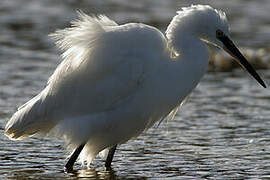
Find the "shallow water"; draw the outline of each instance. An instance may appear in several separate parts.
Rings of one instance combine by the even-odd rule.
[[[0,4],[0,52],[1,56],[0,64],[0,179],[76,179],[81,176],[96,179],[154,178],[183,179],[270,179],[270,107],[270,90],[262,88],[250,77],[240,69],[228,72],[209,72],[192,94],[188,101],[179,111],[173,121],[162,123],[159,127],[155,126],[134,140],[122,145],[117,149],[111,170],[104,169],[102,160],[97,157],[90,169],[81,168],[77,163],[76,168],[77,172],[73,174],[63,174],[63,166],[66,161],[66,152],[61,141],[47,138],[31,138],[21,141],[11,141],[3,135],[5,124],[17,107],[39,92],[44,86],[47,79],[59,62],[59,56],[53,45],[52,41],[47,38],[47,34],[57,29],[67,26],[69,21],[75,16],[75,9],[79,8],[90,13],[104,13],[120,22],[136,21],[154,25],[164,30],[177,8],[188,4],[188,1],[145,1],[119,0],[112,2],[93,1],[89,2],[72,0],[68,1],[38,0],[2,0]],[[266,0],[259,1],[229,0],[211,2],[213,6],[224,9],[228,14],[233,36],[237,44],[254,49],[259,48],[269,48],[270,40],[270,25],[269,14],[270,2]],[[270,79],[270,70],[265,70],[258,71],[269,85]]]

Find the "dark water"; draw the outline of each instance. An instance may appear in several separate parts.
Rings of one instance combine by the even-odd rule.
[[[53,42],[47,38],[47,34],[52,32],[56,29],[66,27],[71,19],[75,17],[75,9],[82,9],[89,13],[104,13],[118,22],[123,23],[130,21],[142,22],[156,26],[164,30],[177,9],[182,6],[188,5],[191,1],[164,1],[160,0],[152,1],[134,0],[98,1],[70,0],[66,1],[40,0],[1,0],[0,5],[0,126],[0,179],[76,179],[81,176],[96,179],[155,178],[178,179],[270,179],[270,90],[262,88],[252,79],[240,69],[228,72],[209,72],[205,77],[186,103],[180,110],[174,120],[154,127],[134,140],[120,146],[116,153],[111,171],[104,169],[102,160],[97,158],[89,170],[76,165],[77,173],[68,175],[63,173],[62,169],[66,161],[66,152],[59,140],[44,138],[31,138],[21,141],[11,141],[3,135],[5,124],[17,107],[39,92],[44,86],[48,77],[60,61],[57,50],[53,47]],[[246,46],[255,50],[259,48],[270,49],[270,21],[269,17],[270,1],[266,0],[257,1],[235,0],[225,1],[195,1],[203,3],[207,2],[218,8],[224,9],[228,14],[233,37],[239,46]],[[266,69],[259,72],[269,85],[270,79],[270,71]]]

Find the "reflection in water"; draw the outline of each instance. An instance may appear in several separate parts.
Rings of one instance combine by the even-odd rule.
[[[75,172],[70,176],[73,177],[85,178],[102,179],[117,179],[115,172],[112,168],[108,169],[102,168],[104,167],[97,168],[91,167],[91,168],[79,170]],[[119,180],[119,177],[118,178]]]
[[[64,171],[56,171],[52,173],[50,172],[46,172],[45,170],[41,170],[45,168],[43,167],[30,167],[32,168],[12,169],[12,173],[8,173],[8,178],[11,179],[15,179],[19,180],[24,179],[61,179],[65,178],[72,179],[76,179],[80,178],[87,179],[112,179],[110,180],[117,179],[124,179],[128,177],[129,176],[124,174],[118,173],[118,176],[113,169],[114,168],[107,169],[103,167],[94,168],[96,167],[84,168],[79,170],[75,170],[71,173],[67,174],[64,173]],[[140,179],[145,179],[142,173],[142,176],[138,176],[138,177],[134,176],[131,178]]]

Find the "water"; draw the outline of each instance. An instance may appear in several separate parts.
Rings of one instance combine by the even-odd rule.
[[[151,178],[186,179],[266,179],[270,178],[270,110],[269,106],[270,98],[270,90],[262,88],[251,78],[240,69],[228,72],[209,72],[205,77],[186,103],[180,110],[174,120],[162,124],[158,127],[154,127],[134,140],[122,145],[117,149],[111,170],[104,169],[104,163],[100,158],[96,159],[90,169],[81,168],[77,163],[75,167],[78,171],[74,174],[67,175],[62,171],[67,155],[62,142],[55,139],[43,138],[31,138],[21,141],[11,141],[3,135],[5,124],[16,109],[20,105],[36,94],[45,86],[45,82],[60,61],[57,50],[53,47],[53,42],[47,38],[47,34],[52,32],[56,29],[68,26],[68,21],[75,17],[75,9],[79,8],[90,13],[104,13],[121,23],[132,21],[142,22],[156,26],[164,31],[176,9],[183,5],[187,5],[189,1],[130,1],[119,0],[107,2],[97,1],[79,1],[71,0],[67,1],[37,0],[1,0],[0,5],[0,52],[1,56],[0,64],[0,179],[76,179],[81,176],[96,179],[124,179],[128,178],[141,179]],[[269,51],[270,39],[270,25],[269,14],[270,2],[266,0],[259,1],[230,0],[210,2],[215,7],[222,8],[227,12],[232,29],[232,35],[237,44],[254,49],[261,48]],[[258,72],[263,75],[266,82],[270,83],[270,71],[266,69]],[[195,1],[204,3],[208,1]]]

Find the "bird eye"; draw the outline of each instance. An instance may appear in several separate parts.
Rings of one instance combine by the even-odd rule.
[[[224,35],[224,33],[220,30],[218,29],[216,32],[216,36],[219,37],[225,36]]]

